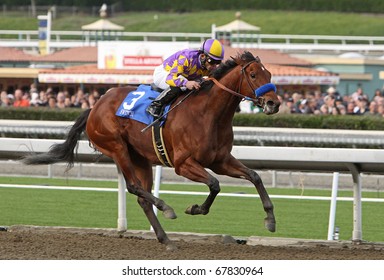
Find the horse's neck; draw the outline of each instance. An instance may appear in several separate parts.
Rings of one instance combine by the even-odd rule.
[[[230,122],[232,125],[232,120],[241,100],[240,98],[222,89],[216,85],[214,85],[209,93],[208,106],[212,112],[214,112],[216,119],[222,122]],[[238,85],[237,81],[233,84],[223,81],[226,79],[221,79],[220,83],[221,83],[228,88],[232,90],[237,91],[237,87]]]
[[[205,121],[211,122],[213,124],[221,126],[232,126],[232,120],[240,101],[239,98],[223,90],[216,86],[214,86],[208,91],[204,97],[199,100],[199,104],[198,106],[206,112]]]

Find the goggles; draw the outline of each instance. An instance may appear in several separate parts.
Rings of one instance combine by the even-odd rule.
[[[215,60],[209,57],[208,56],[207,61],[208,63],[212,65],[216,65],[221,63],[221,61],[219,60]]]

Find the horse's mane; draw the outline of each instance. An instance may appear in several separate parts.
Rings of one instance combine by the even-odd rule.
[[[255,57],[252,53],[248,51],[244,51],[243,53],[237,53],[237,54],[236,58],[232,57],[219,66],[212,74],[212,78],[218,79],[222,78],[226,73],[238,65],[236,61],[240,60],[244,62],[244,64],[245,64],[252,61],[260,61],[259,57]]]
[[[252,61],[256,61],[260,62],[260,61],[259,57],[255,57],[252,53],[248,51],[244,51],[243,53],[237,53],[237,56],[227,60],[212,72],[211,77],[212,77],[218,80],[231,70],[238,65],[239,65],[237,61],[241,60],[245,64]],[[210,81],[210,82],[204,84],[202,88],[203,89],[209,89],[213,84],[214,83]]]

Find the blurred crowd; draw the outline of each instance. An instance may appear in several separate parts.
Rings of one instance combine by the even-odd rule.
[[[45,107],[62,109],[65,108],[81,108],[83,109],[92,108],[97,101],[100,97],[99,91],[94,90],[93,92],[89,93],[84,92],[82,89],[78,89],[76,93],[72,95],[69,94],[69,92],[65,91],[54,92],[51,87],[46,90],[38,91],[36,87],[32,84],[29,91],[24,91],[20,89],[16,89],[13,93],[8,93],[5,91],[1,91],[0,107]]]
[[[357,90],[351,94],[341,94],[333,87],[329,87],[325,93],[317,91],[302,93],[295,92],[291,94],[287,92],[279,96],[281,103],[279,114],[304,114],[327,115],[372,115],[384,117],[384,93],[379,89],[375,90],[373,97],[369,98],[362,88],[357,88]],[[261,109],[254,107],[249,101],[243,101],[240,105],[240,112],[245,113],[258,113]]]
[[[281,103],[279,114],[304,114],[327,115],[374,115],[384,117],[384,91],[377,89],[374,93],[372,99],[365,94],[362,88],[358,88],[354,93],[341,95],[334,87],[329,87],[326,92],[314,91],[310,91],[303,93],[296,92],[292,93],[286,92],[279,96]],[[20,89],[15,90],[13,93],[1,92],[0,107],[45,107],[62,109],[65,108],[81,108],[83,109],[92,108],[97,101],[101,96],[99,92],[95,90],[89,93],[79,89],[75,93],[71,95],[66,91],[54,92],[51,87],[46,90],[37,91],[36,85],[32,84],[29,90],[25,92]],[[239,109],[240,113],[259,113],[261,110],[253,105],[251,101],[241,101]]]

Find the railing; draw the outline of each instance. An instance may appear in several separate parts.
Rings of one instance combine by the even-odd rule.
[[[109,37],[114,38],[113,40],[150,41],[190,41],[201,42],[211,37],[211,33],[185,33],[163,32],[133,32],[111,31],[109,32],[105,32],[105,34],[109,34]],[[51,43],[60,42],[64,45],[68,42],[76,42],[81,45],[85,42],[91,42],[101,38],[95,38],[95,31],[51,31]],[[0,46],[12,44],[14,42],[22,41],[30,43],[38,43],[38,30],[0,30]]]
[[[234,127],[234,139],[237,144],[244,143],[251,145],[263,146],[270,142],[276,145],[285,145],[288,143],[304,145],[332,145],[376,147],[384,148],[384,131],[352,130],[320,129],[285,128],[251,127]],[[27,134],[34,137],[41,135],[55,135],[64,136],[73,122],[55,121],[8,120],[0,120],[0,134]]]
[[[337,53],[344,51],[353,51],[366,53],[371,52],[377,52],[382,55],[384,51],[384,37],[376,36],[338,36],[316,35],[296,35],[288,34],[284,35],[272,34],[240,34],[232,33],[231,43],[235,47],[241,47],[271,49],[290,51],[303,51],[307,52],[322,51],[336,52]],[[114,40],[135,41],[171,41],[169,42],[183,41],[199,43],[212,36],[212,33],[183,33],[161,32],[130,32],[112,31],[108,36]],[[51,42],[52,48],[64,48],[88,45],[96,45],[100,37],[93,32],[83,31],[51,31]],[[12,30],[0,30],[0,46],[34,48],[38,48],[38,31]]]

